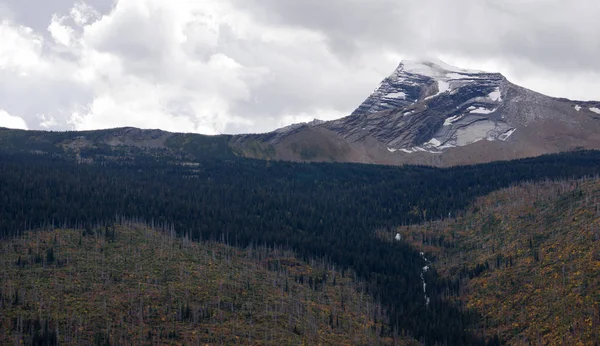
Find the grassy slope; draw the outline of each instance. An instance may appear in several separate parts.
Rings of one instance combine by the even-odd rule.
[[[290,253],[275,250],[259,249],[241,250],[215,243],[193,243],[144,228],[118,226],[112,237],[111,231],[54,230],[26,233],[22,238],[2,242],[0,252],[0,343],[31,342],[35,327],[30,322],[40,320],[40,336],[47,321],[49,333],[57,333],[59,341],[73,344],[110,342],[122,344],[155,343],[190,344],[202,343],[215,344],[389,344],[395,340],[379,338],[383,317],[380,306],[371,300],[352,279],[352,273],[341,273],[323,265],[301,262]]]
[[[462,277],[460,298],[467,308],[474,308],[485,316],[478,330],[490,337],[497,334],[510,344],[561,344],[590,344],[600,339],[600,211],[597,206],[600,199],[600,179],[580,182],[558,182],[523,185],[501,190],[479,199],[465,215],[457,218],[418,226],[404,227],[398,229],[405,240],[426,251],[433,260],[433,266],[446,278]],[[393,233],[381,234],[391,240]]]

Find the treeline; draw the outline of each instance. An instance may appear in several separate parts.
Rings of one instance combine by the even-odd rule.
[[[481,341],[466,331],[477,316],[450,304],[442,298],[452,285],[437,279],[435,271],[426,272],[427,292],[432,301],[426,308],[420,275],[423,261],[417,252],[404,242],[390,243],[374,236],[374,231],[453,215],[462,210],[476,197],[520,181],[576,177],[599,174],[600,170],[600,153],[592,150],[522,160],[444,169],[413,166],[395,167],[349,164],[305,164],[237,159],[225,160],[207,159],[194,166],[173,165],[148,156],[141,156],[127,165],[108,162],[98,165],[80,165],[44,156],[0,154],[0,230],[2,237],[20,234],[23,230],[49,226],[90,227],[113,222],[119,215],[139,218],[149,223],[168,225],[179,235],[194,240],[216,240],[242,247],[252,244],[262,244],[287,246],[306,258],[320,256],[343,267],[352,267],[368,284],[368,291],[385,305],[390,319],[389,331],[406,331],[425,343],[477,343]]]

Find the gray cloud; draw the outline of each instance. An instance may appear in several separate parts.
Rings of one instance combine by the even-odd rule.
[[[292,25],[318,31],[329,37],[333,50],[342,47],[342,53],[362,54],[361,47],[385,47],[408,54],[449,53],[491,59],[511,58],[528,60],[546,66],[558,66],[569,69],[589,68],[597,70],[600,65],[597,57],[600,52],[600,23],[597,19],[600,12],[600,4],[592,0],[577,0],[566,3],[560,0],[542,0],[524,1],[518,0],[492,1],[458,0],[454,1],[436,0],[421,1],[409,0],[333,0],[325,2],[317,0],[293,1],[269,0],[236,0],[242,6],[259,18],[281,25]]]
[[[479,0],[328,0],[205,0],[197,2],[167,2],[160,0],[61,0],[40,2],[36,0],[5,0],[0,6],[0,40],[11,43],[0,48],[0,112],[12,122],[22,118],[28,128],[77,129],[122,126],[157,127],[169,130],[211,133],[262,132],[294,122],[321,118],[332,119],[350,113],[404,57],[435,56],[460,67],[499,71],[516,83],[547,94],[582,99],[599,99],[600,55],[600,4],[592,0],[530,0],[483,1]]]

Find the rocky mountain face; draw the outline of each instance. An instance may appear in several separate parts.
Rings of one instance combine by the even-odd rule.
[[[350,118],[334,121],[328,128],[340,134],[349,131],[351,140],[355,140],[368,133],[388,146],[390,152],[399,150],[409,153],[420,151],[439,153],[444,149],[466,145],[482,139],[497,140],[506,140],[515,129],[495,113],[502,103],[502,91],[506,90],[506,80],[502,75],[475,71],[462,70],[441,64],[403,61],[395,72],[383,81],[379,88],[353,112]],[[349,122],[360,126],[352,129],[346,126]]]
[[[349,116],[337,120],[293,125],[267,134],[233,136],[231,143],[243,156],[289,160],[320,161],[342,161],[387,164],[403,164],[407,163],[445,166],[513,159],[585,148],[600,149],[600,102],[579,102],[549,97],[512,84],[502,74],[460,69],[438,61],[402,61],[396,70],[381,82],[378,88]]]

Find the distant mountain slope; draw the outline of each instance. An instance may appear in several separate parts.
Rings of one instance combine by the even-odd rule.
[[[140,226],[113,226],[84,230],[60,230],[27,232],[22,237],[1,243],[0,258],[3,268],[0,277],[0,344],[259,344],[263,345],[316,344],[417,344],[408,338],[379,337],[385,319],[380,306],[361,290],[350,272],[335,271],[317,263],[308,264],[296,259],[292,253],[263,248],[236,249],[222,244],[193,242]]]
[[[234,136],[231,143],[244,154],[251,157],[306,161],[334,161],[391,164],[409,163],[445,166],[514,159],[585,148],[600,149],[600,102],[580,102],[548,97],[513,84],[500,74],[460,69],[437,61],[403,61],[391,75],[382,81],[377,89],[349,116],[338,120],[301,124],[266,134]],[[252,145],[255,152],[244,149]]]
[[[600,179],[589,180],[527,184],[498,191],[479,199],[465,216],[418,226],[402,227],[397,230],[404,240],[422,249],[431,260],[432,267],[460,288],[460,298],[468,309],[474,309],[484,314],[479,329],[484,330],[488,338],[496,336],[510,344],[584,344],[591,345],[600,340],[600,212],[598,204],[600,197]],[[390,241],[394,241],[395,232],[381,233]]]
[[[197,161],[207,159],[230,159],[236,157],[232,149],[229,145],[230,136],[225,135],[211,136],[189,133],[172,133],[160,130],[147,130],[130,127],[89,131],[75,131],[57,132],[13,130],[0,127],[0,151],[14,153],[30,153],[68,157],[79,162],[107,161],[129,161],[141,156],[150,156],[173,162]]]

